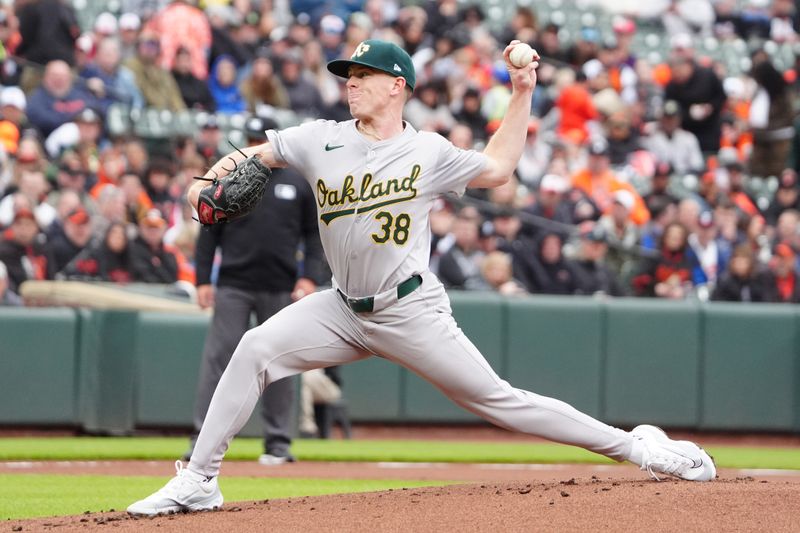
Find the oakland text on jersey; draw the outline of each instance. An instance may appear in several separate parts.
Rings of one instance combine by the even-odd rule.
[[[415,182],[419,177],[421,170],[420,165],[414,165],[409,175],[401,178],[390,178],[373,184],[373,176],[370,172],[364,175],[356,193],[355,179],[353,175],[346,176],[340,188],[329,188],[321,177],[317,182],[317,202],[321,208],[342,206],[342,209],[328,211],[320,215],[321,220],[327,225],[333,220],[340,217],[369,211],[392,204],[408,201],[416,197],[417,193]],[[375,202],[366,205],[361,204],[375,200]]]

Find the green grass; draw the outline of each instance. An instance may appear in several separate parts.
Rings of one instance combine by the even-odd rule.
[[[122,511],[131,503],[146,496],[161,487],[167,478],[135,476],[85,476],[14,474],[0,476],[0,520],[83,514],[87,511],[96,512],[113,510]],[[395,480],[293,479],[226,477],[220,479],[220,486],[227,502],[372,491],[394,488],[439,485],[447,484],[443,482]]]
[[[521,463],[611,463],[606,458],[575,447],[544,443],[517,443],[432,441],[358,440],[298,440],[293,441],[293,452],[302,461],[348,461]],[[185,438],[66,437],[62,438],[0,438],[0,461],[51,460],[174,460],[184,452],[187,442]],[[719,467],[751,468],[800,469],[800,448],[765,448],[722,446],[712,446],[707,449],[715,458]],[[261,439],[240,438],[234,440],[226,456],[226,460],[254,460],[261,452]]]

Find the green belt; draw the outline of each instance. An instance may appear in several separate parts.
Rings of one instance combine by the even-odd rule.
[[[365,313],[372,312],[374,307],[374,297],[356,298],[349,298],[343,293],[337,289],[342,299],[354,313]],[[419,275],[414,275],[401,283],[396,287],[398,300],[403,298],[411,293],[419,287],[422,283],[422,277]]]

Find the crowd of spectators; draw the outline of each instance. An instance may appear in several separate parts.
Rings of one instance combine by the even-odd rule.
[[[588,24],[566,42],[558,22],[538,14],[535,1],[498,26],[488,24],[482,3],[434,0],[406,4],[398,0],[289,1],[287,5],[269,0],[122,0],[117,13],[101,12],[89,27],[80,27],[75,10],[67,0],[22,0],[0,4],[0,304],[20,304],[19,287],[26,280],[60,279],[158,283],[194,282],[193,257],[199,228],[183,198],[187,186],[222,155],[220,119],[241,115],[247,140],[258,143],[281,111],[290,111],[295,120],[350,119],[344,84],[325,70],[327,60],[350,56],[359,42],[372,37],[399,42],[413,57],[418,84],[404,117],[414,128],[440,132],[459,147],[481,149],[497,127],[509,102],[510,86],[501,51],[512,38],[530,43],[542,56],[524,153],[510,184],[490,191],[470,190],[464,198],[441,198],[431,216],[433,268],[450,289],[491,290],[506,294],[570,294],[800,303],[800,143],[797,134],[797,69],[775,67],[768,44],[800,44],[800,19],[792,1],[742,2],[671,1],[662,13],[616,15],[608,26]],[[132,115],[145,109],[205,111],[205,121],[190,135],[162,138],[113,133],[106,118],[116,105]],[[722,48],[736,38],[753,44],[746,72],[728,72],[726,64],[701,53],[695,43],[712,35]],[[670,45],[662,62],[639,56],[632,42],[640,31],[659,32]]]

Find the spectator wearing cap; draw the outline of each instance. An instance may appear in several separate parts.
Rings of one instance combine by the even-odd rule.
[[[214,112],[216,108],[216,103],[209,89],[209,84],[204,80],[198,78],[191,72],[191,56],[188,50],[182,47],[176,51],[173,67],[171,72],[176,82],[182,98],[187,108],[197,110],[202,110],[210,112]]]
[[[618,190],[628,190],[634,199],[629,215],[632,222],[637,225],[641,225],[647,222],[650,217],[648,210],[641,197],[631,185],[618,179],[610,168],[610,160],[608,143],[603,139],[597,139],[589,144],[589,155],[586,167],[573,175],[572,180],[572,186],[584,192],[597,206],[605,214],[611,211],[613,204],[613,194]]]
[[[756,177],[778,176],[786,166],[795,132],[794,125],[793,94],[782,74],[774,67],[768,58],[755,63],[750,74],[758,85],[750,107],[749,124],[753,134],[753,149],[750,159],[750,173]]]
[[[22,40],[16,50],[16,54],[34,64],[45,65],[57,60],[63,61],[69,66],[75,65],[75,43],[80,31],[75,12],[70,2],[59,0],[34,0],[21,3],[17,11],[20,32]],[[23,89],[31,89],[39,82],[31,79],[38,78],[33,67],[26,67],[23,77],[32,81],[22,80]]]
[[[178,258],[174,249],[163,244],[163,237],[167,227],[167,222],[157,209],[152,209],[139,219],[138,226],[139,234],[131,244],[131,268],[134,280],[139,282],[168,284],[178,281]]]
[[[605,230],[594,222],[585,222],[579,229],[579,245],[576,256],[573,262],[573,270],[577,286],[575,294],[580,295],[593,295],[624,296],[626,292],[620,283],[617,274],[610,269],[606,260],[608,249]]]
[[[620,101],[626,105],[632,105],[638,102],[638,94],[637,90],[638,76],[632,67],[624,63],[617,40],[613,38],[605,38],[598,51],[597,57],[586,62],[581,68],[589,80],[590,89],[595,93],[609,89],[613,90],[615,94],[619,96]]]
[[[688,246],[688,231],[686,227],[677,221],[667,225],[661,237],[658,250],[655,255],[643,258],[637,274],[632,278],[632,285],[636,296],[653,297],[669,299],[685,299],[690,295],[693,284],[693,276],[696,266],[696,259]]]
[[[87,107],[75,116],[72,121],[61,125],[50,134],[45,141],[45,148],[51,158],[58,158],[67,150],[73,150],[80,154],[81,158],[87,161],[99,151],[103,129],[103,120],[101,115],[92,108]]]
[[[752,248],[749,244],[740,244],[734,250],[727,271],[720,278],[710,299],[717,301],[742,302],[775,302],[777,298],[775,283],[770,274],[759,266]]]
[[[562,46],[559,37],[559,26],[551,22],[544,25],[538,33],[532,46],[539,52],[541,57],[551,58],[555,61],[573,64],[568,60],[567,53]]]
[[[212,67],[208,80],[209,90],[214,100],[215,108],[218,113],[229,114],[243,113],[247,107],[246,102],[239,89],[237,77],[237,69],[235,61],[231,56],[224,55],[217,57]]]
[[[90,243],[69,262],[60,272],[58,276],[69,280],[102,281],[120,283],[127,283],[132,281],[131,261],[130,247],[125,225],[119,222],[113,222],[108,225],[103,236]]]
[[[453,115],[454,119],[458,122],[469,126],[473,134],[473,138],[477,141],[485,141],[487,138],[487,121],[481,112],[481,93],[477,88],[470,86],[465,90],[460,102],[460,107]]]
[[[675,57],[671,60],[672,78],[665,88],[665,100],[675,100],[680,106],[682,127],[696,136],[700,145],[701,151],[705,154],[714,154],[719,150],[721,133],[721,112],[727,98],[721,81],[715,72],[709,68],[698,65],[692,57]]]
[[[632,44],[637,30],[636,22],[631,18],[619,15],[612,20],[612,28],[617,44],[617,54],[621,63],[631,68],[636,67],[636,58],[631,49]]]
[[[624,109],[611,113],[603,123],[606,132],[606,136],[609,146],[609,156],[611,165],[615,166],[621,166],[627,164],[631,158],[632,154],[642,149],[639,133],[632,123],[632,116],[628,109]]]
[[[775,285],[776,301],[783,303],[800,303],[800,272],[798,269],[796,259],[796,253],[789,245],[781,243],[775,247],[772,258],[769,263],[769,267],[773,277]]]
[[[27,107],[27,114],[31,124],[45,138],[59,126],[70,121],[85,108],[96,105],[96,100],[93,95],[82,87],[75,84],[68,64],[60,60],[54,60],[46,65],[40,86],[34,90],[29,99]]]
[[[623,279],[629,278],[635,265],[632,253],[639,243],[640,237],[639,228],[631,222],[630,213],[636,203],[631,191],[620,189],[613,193],[613,201],[611,210],[600,218],[598,225],[605,231],[606,241],[610,246],[607,259],[610,268]]]
[[[90,212],[94,212],[96,208],[94,201],[87,189],[87,172],[81,163],[79,156],[74,152],[65,152],[55,163],[55,188],[48,196],[47,200],[50,205],[59,206],[62,196],[66,193],[74,194],[78,204],[85,206]],[[60,212],[57,206],[58,215],[56,222],[62,219],[70,209]],[[72,205],[72,209],[78,205]]]
[[[695,285],[705,285],[709,291],[713,291],[718,279],[726,269],[731,256],[731,248],[728,242],[718,237],[718,230],[712,211],[703,211],[698,218],[697,228],[688,236],[688,243],[697,260],[696,270],[693,276]]]
[[[217,119],[214,115],[208,115],[205,119],[195,135],[196,148],[199,154],[207,160],[214,161],[221,157],[223,153],[220,149],[220,144],[223,138],[223,133],[220,128]]]
[[[320,19],[319,26],[319,30],[317,33],[318,40],[322,47],[322,51],[327,62],[339,58],[342,51],[344,40],[344,34],[346,27],[344,20],[335,14],[326,14]]]
[[[670,179],[673,172],[672,166],[667,161],[657,161],[654,166],[654,170],[649,192],[642,197],[652,217],[655,216],[653,212],[655,208],[656,203],[661,204],[665,203],[678,204],[678,198],[669,191]]]
[[[281,59],[280,77],[286,89],[290,108],[302,117],[317,117],[325,107],[320,93],[316,85],[306,77],[301,52],[297,48],[289,50]]]
[[[0,241],[0,262],[4,263],[8,271],[9,288],[13,291],[19,293],[19,287],[24,281],[53,279],[53,265],[48,251],[42,242],[40,227],[32,210],[27,207],[18,207],[14,215],[11,225],[2,234]]]
[[[535,201],[522,209],[523,213],[559,224],[570,225],[574,223],[573,214],[573,206],[566,196],[570,188],[568,179],[556,174],[546,174],[540,181],[535,196]],[[532,224],[525,224],[520,232],[522,236],[529,239],[536,240],[542,231],[546,230],[548,226]]]
[[[729,159],[722,159],[722,172],[717,174],[717,180],[723,182],[720,184],[723,192],[738,210],[740,219],[745,219],[761,213],[754,199],[745,191],[745,184],[748,179],[744,165],[733,156]]]
[[[693,133],[681,128],[681,113],[680,104],[674,100],[667,100],[662,106],[657,123],[650,125],[648,134],[642,140],[643,147],[650,152],[660,161],[668,163],[676,174],[681,176],[690,173],[700,174],[706,166],[697,137]]]
[[[0,306],[21,306],[25,304],[18,294],[11,290],[9,286],[9,276],[8,271],[4,263],[0,260]]]
[[[119,42],[113,38],[107,37],[100,40],[93,60],[80,71],[79,75],[89,89],[95,96],[101,112],[105,114],[110,106],[115,103],[124,104],[134,109],[141,109],[144,105],[144,99],[136,83],[135,76],[129,69],[121,64],[122,58]]]
[[[169,4],[159,11],[145,23],[143,31],[158,36],[160,44],[160,54],[158,58],[158,64],[164,70],[169,71],[173,69],[175,56],[179,48],[184,48],[188,50],[191,57],[191,70],[194,76],[202,80],[206,79],[209,75],[208,66],[209,52],[212,45],[212,36],[211,27],[205,13],[187,0],[172,0]]]
[[[7,154],[14,156],[16,154],[19,143],[22,128],[28,120],[25,114],[26,104],[26,98],[20,87],[4,87],[0,92],[0,144]]]
[[[138,37],[141,27],[141,19],[136,13],[130,12],[125,12],[120,17],[118,22],[119,30],[119,38],[120,50],[122,61],[126,61],[135,55]]]
[[[562,252],[563,238],[560,233],[546,231],[541,234],[538,240],[527,246],[515,249],[515,274],[528,292],[536,294],[553,294],[570,295],[575,293],[578,287],[573,268],[572,261],[564,257]]]
[[[797,173],[794,169],[788,168],[782,171],[779,177],[778,186],[772,201],[764,213],[765,218],[769,226],[775,226],[781,214],[789,209],[800,211],[800,185]]]
[[[91,239],[92,233],[91,217],[86,209],[81,206],[70,211],[59,226],[59,230],[50,234],[47,243],[53,262],[53,271],[58,273],[80,252],[84,249]]]
[[[158,35],[144,29],[139,36],[135,55],[127,60],[124,64],[134,75],[137,86],[141,92],[146,106],[158,109],[164,109],[172,111],[178,111],[186,108],[179,89],[171,72],[160,67],[158,60],[160,52],[160,41]]]

